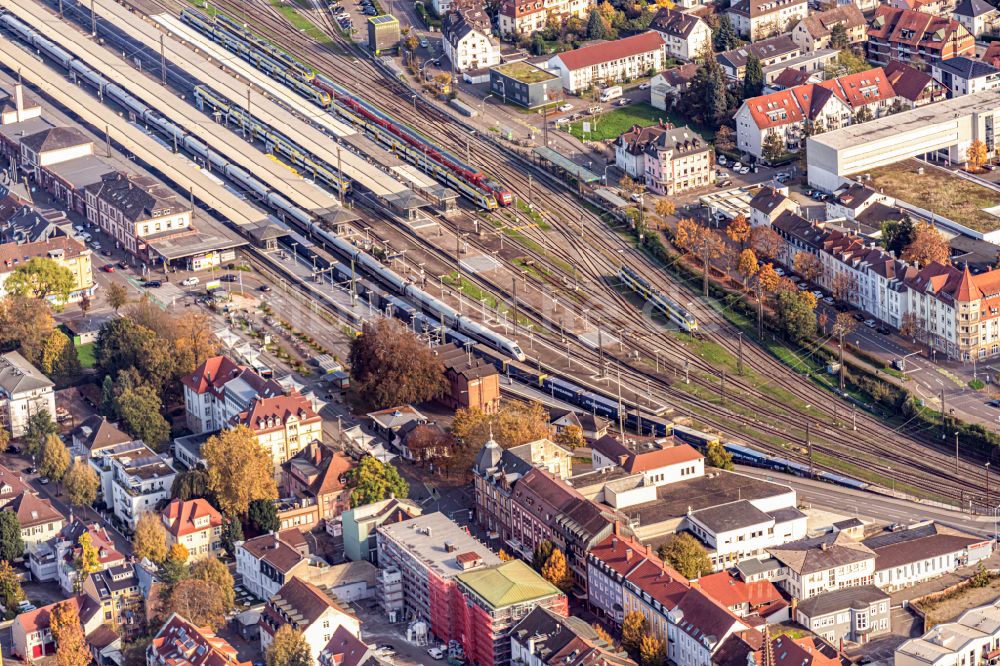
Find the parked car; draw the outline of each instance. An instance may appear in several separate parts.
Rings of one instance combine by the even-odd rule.
[[[111,273],[115,272],[115,265],[111,264],[106,264],[101,267],[101,268],[104,272]]]
[[[428,48],[429,44],[428,40],[425,38],[421,38],[420,41],[420,46],[423,48]]]
[[[560,104],[557,108],[558,111],[564,113],[569,111],[573,108],[572,104],[568,103]]]
[[[827,296],[822,299],[822,300],[829,305],[834,305],[835,301],[833,297],[831,296]]]
[[[37,473],[37,468],[33,466],[30,466],[26,468],[25,467],[24,472],[27,474],[33,474]]]
[[[737,171],[743,167],[742,163],[741,162],[737,162],[732,165],[732,170]]]
[[[727,162],[727,159],[725,155],[718,155],[717,158],[717,162],[719,165],[726,166]]]
[[[985,403],[988,406],[996,408],[1000,408],[1000,400],[994,399],[990,400]]]
[[[272,291],[272,287],[268,285],[264,284],[266,285],[262,285],[259,287],[259,291],[264,292],[268,292]]]
[[[128,268],[128,263],[124,260],[122,260],[117,263],[117,267],[120,269],[124,270]]]
[[[892,331],[891,328],[886,325],[879,325],[876,330],[879,334],[886,335],[891,335]]]
[[[39,483],[43,484],[41,485],[46,485],[50,483],[50,479],[47,477],[40,477],[39,479]]]
[[[162,286],[162,282],[158,280],[153,280],[149,281],[146,281],[143,286],[147,288],[159,288]]]
[[[222,275],[219,279],[223,282],[238,282],[238,276],[232,273],[227,273],[229,274]]]
[[[800,282],[795,285],[798,290],[802,291],[806,291],[808,288],[807,284],[804,282]]]
[[[107,257],[111,257],[113,254],[112,250],[109,247],[108,249],[104,249],[101,253],[102,255]]]
[[[750,168],[746,166],[744,166],[735,171],[737,171],[740,175],[746,175],[750,172]]]
[[[865,318],[863,314],[859,312],[855,312],[852,316],[858,322],[862,322],[866,319]]]
[[[438,647],[432,647],[427,650],[428,654],[435,660],[441,660],[445,657],[445,652]]]
[[[181,286],[191,286],[199,284],[200,280],[198,277],[193,276],[185,279],[181,282]]]
[[[646,90],[650,88],[652,83],[646,82],[642,83],[638,86],[638,89],[642,90]]]
[[[875,320],[873,319],[868,319],[864,321],[864,325],[870,328],[875,329],[877,325]]]
[[[823,292],[819,290],[813,290],[811,293],[818,299],[822,299],[823,297]]]
[[[780,277],[784,277],[785,276],[785,272],[782,268],[778,267],[774,268],[776,274]]]
[[[631,103],[631,100],[623,97],[623,98],[619,99],[616,103],[617,106],[625,106]]]

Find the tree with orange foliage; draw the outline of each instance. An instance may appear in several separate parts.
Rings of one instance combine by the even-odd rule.
[[[742,276],[744,289],[747,287],[748,282],[760,269],[758,261],[756,256],[752,249],[746,248],[740,254],[738,260],[737,269],[738,273]]]
[[[797,252],[794,258],[793,265],[795,271],[804,279],[809,282],[814,282],[822,275],[823,269],[822,263],[816,255],[808,252]]]
[[[925,266],[934,262],[945,264],[949,263],[950,248],[947,242],[938,230],[931,224],[924,222],[920,222],[915,225],[911,243],[904,248],[902,255],[903,260]]]
[[[57,646],[56,653],[57,666],[88,666],[91,662],[91,655],[88,647],[79,615],[78,608],[74,600],[65,600],[55,605],[50,614],[50,630]]]
[[[756,273],[753,280],[753,286],[758,303],[758,337],[762,337],[763,333],[762,327],[764,295],[777,289],[780,281],[780,279],[773,267],[772,263],[764,263]]]
[[[783,246],[784,242],[780,236],[771,227],[759,226],[751,229],[749,238],[751,247],[753,248],[758,257],[768,259],[773,261],[777,258]]]
[[[751,235],[751,228],[745,216],[741,214],[730,221],[726,228],[726,234],[730,240],[738,244],[741,250],[746,248]]]
[[[695,255],[701,262],[703,266],[703,295],[708,297],[708,281],[711,262],[723,255],[724,244],[717,233],[700,225],[692,219],[686,218],[679,221],[675,238],[677,245],[683,250]]]

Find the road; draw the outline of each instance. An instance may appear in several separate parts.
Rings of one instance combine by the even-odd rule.
[[[785,484],[791,487],[797,492],[799,503],[830,511],[888,523],[904,523],[928,518],[949,526],[986,537],[997,536],[997,526],[993,516],[976,516],[930,506],[925,504],[837,486],[823,482],[800,478],[795,476],[738,466],[739,472],[755,477]]]

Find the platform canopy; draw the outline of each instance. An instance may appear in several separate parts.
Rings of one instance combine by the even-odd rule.
[[[533,152],[541,158],[566,171],[584,183],[589,183],[600,181],[601,177],[574,162],[560,153],[548,147],[540,146],[533,149]]]

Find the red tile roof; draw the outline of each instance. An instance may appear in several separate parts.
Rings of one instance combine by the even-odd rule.
[[[775,586],[769,580],[763,580],[751,583],[747,583],[727,571],[723,571],[700,578],[693,584],[705,591],[712,598],[727,608],[748,603],[751,610],[783,599]]]
[[[223,387],[230,381],[240,377],[263,397],[270,397],[282,394],[282,387],[276,381],[264,378],[246,366],[239,365],[225,356],[217,356],[207,360],[192,373],[181,378],[183,384],[199,395],[209,391],[221,399]]]
[[[833,91],[836,95],[853,109],[878,102],[890,100],[895,97],[895,93],[884,70],[879,67],[866,71],[842,76],[819,84]]]
[[[176,499],[172,500],[163,510],[162,514],[165,520],[167,530],[176,537],[178,537],[208,529],[222,526],[222,515],[204,499],[199,498],[194,500],[183,501]],[[209,517],[209,523],[202,527],[195,527],[196,519]]]
[[[175,612],[163,626],[152,641],[149,648],[157,659],[169,666],[248,666],[252,663],[239,661],[236,649],[224,639],[215,635],[208,627],[199,628]]]
[[[612,435],[606,435],[593,443],[593,448],[606,457],[617,462],[625,471],[631,474],[643,472],[692,461],[701,460],[704,456],[686,443],[672,444],[652,438],[630,437],[625,444]]]
[[[93,614],[99,607],[86,595],[80,594],[61,601],[50,604],[29,612],[20,614],[15,618],[14,622],[22,627],[25,635],[48,629],[50,625],[50,618],[52,610],[60,603],[67,601],[75,605],[81,620],[85,622],[88,616]]]
[[[942,96],[946,93],[940,83],[934,81],[930,74],[923,72],[899,61],[892,61],[883,69],[897,96],[902,97],[915,103],[929,86],[939,88]],[[1000,41],[995,44],[1000,45]]]
[[[594,44],[556,55],[568,70],[576,70],[657,50],[663,48],[664,42],[662,36],[654,30],[618,40]]]
[[[42,499],[29,492],[24,492],[9,505],[16,514],[21,529],[64,520],[64,516],[54,507],[48,499]]]

